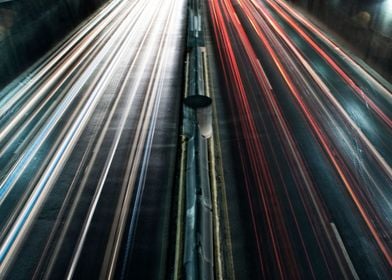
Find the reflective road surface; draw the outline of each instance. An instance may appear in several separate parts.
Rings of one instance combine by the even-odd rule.
[[[232,236],[234,269],[236,276],[257,279],[390,279],[392,275],[392,168],[392,93],[307,20],[282,0],[209,0],[208,3],[218,59],[225,84],[221,94],[223,100],[230,108],[231,127],[234,132],[232,152],[240,168],[232,168],[237,177],[236,192],[229,190],[228,204]],[[248,251],[235,243],[242,238]],[[239,204],[237,213],[230,209],[235,203]]]
[[[28,72],[0,92],[0,279],[6,276],[10,279],[55,278],[103,279],[114,278],[129,279],[130,270],[134,278],[157,279],[165,274],[170,209],[178,136],[179,102],[181,94],[182,63],[185,14],[185,1],[179,0],[148,1],[144,0],[122,1],[116,0],[110,2]]]

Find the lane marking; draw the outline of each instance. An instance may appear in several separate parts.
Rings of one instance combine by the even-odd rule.
[[[341,237],[337,229],[336,225],[332,222],[330,224],[336,238],[340,247],[344,257],[351,272],[353,277],[355,280],[359,280],[359,277],[351,260],[345,246]]]

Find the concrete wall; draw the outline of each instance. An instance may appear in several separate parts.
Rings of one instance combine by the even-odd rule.
[[[33,63],[46,52],[56,43],[67,35],[73,28],[94,11],[104,2],[109,0],[14,0],[3,3],[0,3],[0,89]]]
[[[345,40],[356,54],[371,66],[388,80],[392,83],[392,0],[296,0],[291,1],[310,13],[334,31]]]

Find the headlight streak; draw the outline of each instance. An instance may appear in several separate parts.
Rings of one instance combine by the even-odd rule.
[[[351,251],[345,249],[344,241],[319,190],[298,139],[279,97],[279,93],[265,63],[259,56],[259,48],[263,48],[282,80],[293,105],[306,122],[309,134],[319,145],[324,157],[336,173],[339,183],[331,188],[343,188],[347,193],[347,200],[354,205],[366,230],[363,238],[377,249],[377,255],[386,269],[380,270],[380,274],[389,273],[388,268],[392,266],[391,245],[391,190],[392,172],[389,159],[383,154],[334,96],[333,92],[270,13],[266,3],[280,15],[328,64],[370,109],[387,128],[386,133],[391,134],[390,112],[383,111],[376,100],[378,94],[391,105],[391,93],[319,31],[283,2],[268,0],[262,3],[252,0],[208,0],[210,14],[227,91],[226,95],[233,113],[238,116],[235,132],[240,144],[239,163],[244,174],[244,186],[248,202],[260,273],[264,279],[279,278],[301,279],[305,276],[315,279],[323,272],[325,277],[337,279],[359,278],[350,259]],[[135,0],[132,7],[125,1],[114,1],[94,20],[69,39],[70,44],[52,55],[49,64],[42,65],[13,91],[0,92],[0,129],[0,158],[9,157],[11,162],[0,172],[0,212],[15,186],[52,135],[57,136],[49,153],[38,161],[41,166],[1,227],[0,238],[0,279],[4,276],[15,259],[39,212],[61,173],[94,111],[135,34],[143,37],[124,79],[129,79],[134,67],[138,69],[132,83],[123,83],[107,110],[107,120],[101,119],[99,127],[90,142],[73,187],[78,188],[75,200],[63,202],[62,209],[70,206],[70,210],[56,222],[34,277],[50,279],[56,262],[62,257],[62,248],[67,245],[66,237],[82,194],[93,172],[106,136],[114,122],[116,109],[122,105],[124,109],[118,121],[119,127],[109,145],[109,151],[99,176],[99,183],[82,219],[79,239],[72,246],[73,253],[67,273],[69,280],[75,276],[100,199],[115,158],[127,119],[135,107],[134,97],[149,64],[153,64],[152,75],[141,103],[142,108],[130,150],[116,211],[100,274],[101,278],[115,278],[120,270],[120,278],[127,277],[127,259],[131,255],[150,154],[158,116],[159,103],[165,91],[165,68],[168,54],[166,33],[174,20],[175,0],[160,1],[161,9],[152,1]],[[293,18],[300,22],[348,61],[376,90],[370,94],[307,33],[303,31]],[[26,138],[17,149],[11,142],[26,134]],[[165,30],[164,35],[147,31],[152,27]],[[43,118],[28,131],[30,125],[39,118],[41,113]],[[143,24],[139,18],[143,14],[149,20]],[[139,56],[142,47],[146,47],[146,53]],[[126,243],[124,255],[120,246]],[[155,53],[154,42],[160,46]],[[62,124],[67,111],[69,118]]]
[[[5,271],[11,260],[14,253],[7,255],[11,247],[18,248],[23,239],[23,234],[31,223],[31,219],[33,219],[46,197],[56,176],[50,177],[52,173],[56,174],[55,169],[61,168],[65,161],[68,154],[76,140],[77,131],[81,131],[93,110],[103,92],[103,88],[105,87],[117,61],[109,59],[110,64],[102,69],[103,75],[98,75],[99,79],[87,101],[83,107],[67,136],[61,144],[61,148],[57,150],[56,155],[52,158],[52,163],[46,171],[41,179],[40,183],[35,186],[32,194],[8,233],[0,248],[0,261],[1,263],[0,270]],[[51,119],[38,135],[33,143],[27,150],[24,155],[1,186],[1,190],[10,188],[17,180],[26,166],[30,161],[39,147],[49,135],[50,131],[54,128],[63,113],[68,107],[72,98],[79,92],[81,85],[86,82],[82,77],[75,86],[76,90],[70,92],[65,100],[58,106]],[[111,56],[119,58],[118,52],[112,52]],[[108,44],[104,47],[108,50],[112,50],[112,46]],[[92,70],[84,72],[89,76]],[[97,67],[93,64],[89,66],[93,69]],[[59,160],[62,156],[66,157],[60,161]],[[50,179],[51,183],[45,182]]]
[[[178,23],[178,17],[172,16],[174,7],[179,7],[176,1],[161,2],[163,9],[148,1],[136,1],[127,5],[125,10],[119,8],[107,11],[109,21],[103,21],[97,27],[106,31],[101,34],[92,32],[88,35],[92,42],[85,41],[75,48],[78,52],[70,58],[71,48],[64,59],[67,63],[62,65],[64,74],[52,76],[45,73],[45,66],[41,69],[43,77],[47,78],[47,84],[37,80],[43,96],[47,94],[42,101],[33,98],[25,101],[26,107],[13,113],[21,115],[30,110],[37,115],[52,97],[54,92],[61,88],[63,84],[73,82],[72,86],[64,97],[51,104],[53,112],[46,112],[47,120],[38,129],[30,143],[26,143],[25,149],[20,148],[21,153],[18,159],[3,179],[0,187],[2,202],[7,198],[7,194],[18,180],[39,149],[59,124],[64,113],[69,109],[70,105],[80,92],[82,88],[88,91],[83,96],[60,134],[55,134],[61,137],[44,162],[48,161],[47,165],[36,176],[38,180],[31,190],[30,196],[16,208],[18,212],[12,214],[12,219],[2,231],[0,253],[1,277],[6,273],[43,204],[48,196],[62,169],[103,94],[107,85],[117,66],[120,58],[124,57],[134,38],[134,34],[143,35],[143,39],[134,58],[133,65],[128,71],[126,79],[129,79],[135,65],[138,70],[136,82],[131,85],[131,89],[126,88],[127,83],[123,84],[121,92],[125,92],[130,95],[129,91],[133,92],[133,96],[142,89],[141,80],[147,78],[145,69],[155,59],[156,69],[149,88],[145,103],[149,105],[142,110],[144,116],[141,121],[144,125],[139,128],[139,136],[134,137],[139,141],[133,144],[137,151],[137,157],[129,159],[132,167],[132,180],[128,182],[128,189],[132,190],[128,196],[132,197],[133,187],[131,181],[135,183],[138,178],[143,184],[136,187],[140,197],[145,179],[135,177],[140,167],[146,171],[154,134],[161,95],[166,94],[163,89],[167,82],[165,77],[168,76],[166,55],[167,47],[163,42],[167,42],[170,30],[162,32],[160,24],[164,22],[167,27]],[[134,106],[131,98],[127,102],[127,109],[123,113],[120,127],[116,134],[112,149],[111,155],[108,159],[101,183],[103,187],[121,136],[130,111]],[[100,191],[92,202],[83,231],[68,273],[69,277],[73,276],[84,241],[83,237],[89,229],[89,218],[93,216]],[[7,123],[9,128],[5,135],[16,129],[20,135],[29,125],[17,126],[23,117],[12,123]],[[69,59],[75,59],[76,65],[81,65],[79,76],[72,72],[72,64]],[[143,23],[140,15],[144,15],[149,18],[149,28],[154,28],[154,32],[148,32],[145,28],[147,24]],[[20,97],[15,95],[15,99],[10,98],[8,108],[19,102]],[[47,267],[46,278],[51,276],[52,263]],[[160,56],[156,57],[155,49],[159,41],[161,42],[159,50]],[[57,259],[61,253],[54,248],[55,255],[50,261]],[[110,22],[115,19],[117,23],[117,30]],[[85,87],[86,81],[93,78],[93,82],[89,82],[88,88]],[[124,215],[123,225],[128,219],[128,215]],[[133,16],[128,15],[123,11],[133,12]],[[143,61],[138,54],[143,50]],[[29,88],[25,85],[24,91],[29,92]],[[5,149],[11,147],[7,141]],[[88,45],[95,40],[91,49]],[[53,82],[53,89],[47,85]],[[100,43],[105,43],[103,47],[99,47]],[[31,122],[35,115],[27,121]],[[45,255],[51,250],[47,248]],[[54,238],[51,234],[50,241]],[[18,137],[14,135],[10,139]],[[121,15],[127,16],[122,19]],[[41,275],[41,271],[36,271]],[[135,9],[138,4],[139,8]]]
[[[64,64],[64,58],[67,58],[72,53],[76,53],[72,55],[76,58],[80,50],[77,46],[82,43],[85,44],[89,41],[92,42],[97,34],[101,32],[105,27],[113,18],[115,15],[109,13],[123,1],[119,0],[114,0],[99,15],[87,24],[78,32],[72,36],[53,54],[46,59],[44,64],[40,66],[34,71],[24,80],[15,87],[9,90],[5,89],[0,93],[0,120],[3,120],[3,116],[12,109],[15,104],[33,93],[31,89],[41,85],[42,81],[49,78],[49,81],[46,80],[46,86],[51,85],[59,76],[62,72],[57,69],[63,69],[74,60],[70,60]],[[76,52],[72,49],[76,48]]]
[[[92,59],[92,62],[87,67],[82,74],[76,81],[65,97],[61,99],[61,103],[56,107],[56,111],[52,112],[51,119],[46,120],[46,125],[40,128],[44,132],[40,132],[42,136],[33,138],[30,143],[23,152],[16,157],[16,161],[10,160],[10,163],[14,162],[11,167],[0,170],[3,172],[7,172],[0,185],[0,206],[11,188],[13,182],[19,178],[19,174],[24,170],[20,166],[25,166],[34,155],[33,151],[35,151],[39,148],[41,144],[36,144],[32,145],[31,143],[43,142],[49,135],[68,106],[79,94],[82,87],[93,73],[101,61],[111,49],[114,41],[104,46],[98,55]],[[69,72],[69,68],[71,64],[67,62],[62,65],[61,71],[56,71],[54,77],[49,77],[47,83],[43,84],[44,89],[42,91],[38,91],[33,99],[34,102],[29,101],[23,106],[21,111],[17,111],[17,115],[13,119],[13,121],[9,122],[5,128],[3,127],[0,133],[1,135],[1,139],[5,138],[5,135],[11,132],[19,122],[24,119],[28,112],[30,112],[27,108],[35,106],[35,99],[39,96],[47,93],[46,89],[52,87],[51,83],[59,82],[57,79],[57,75],[61,75],[65,72],[66,76],[71,75]],[[103,21],[97,30],[88,36],[92,38],[86,41],[84,45],[80,45],[76,47],[76,52],[73,51],[74,56],[69,59],[72,60],[80,59],[79,55],[84,53],[84,51],[99,33],[106,28],[107,21]],[[4,151],[10,143],[1,149],[1,154],[4,155]],[[107,17],[110,21],[114,15]],[[29,88],[25,88],[26,92],[28,92]],[[100,43],[101,39],[95,42]],[[57,115],[57,120],[53,117]],[[63,85],[61,83],[57,88]],[[88,62],[88,58],[84,63]],[[49,101],[47,99],[44,104]],[[86,53],[89,54],[90,50]]]
[[[145,52],[142,62],[143,67],[138,70],[138,79],[132,86],[131,92],[133,93],[131,98],[128,102],[126,109],[122,116],[120,123],[120,129],[118,129],[114,140],[110,150],[109,156],[105,164],[105,168],[100,178],[99,185],[94,196],[94,200],[90,207],[88,217],[85,222],[83,227],[83,231],[78,242],[72,261],[71,265],[67,273],[67,279],[72,279],[77,264],[88,232],[91,224],[91,220],[93,216],[104,185],[121,137],[127,118],[132,107],[133,99],[139,87],[149,58],[155,44],[151,43],[147,45],[147,50],[141,47],[146,45],[146,40],[151,37],[155,39],[160,35],[156,30],[150,30],[155,26],[158,19],[158,13],[160,9],[156,8],[151,10],[155,12],[151,15],[151,19],[137,53],[135,57],[139,56],[142,50]],[[141,118],[139,124],[143,121],[144,126],[147,126],[149,129],[144,128],[136,132],[136,138],[141,142],[135,141],[131,146],[138,150],[138,157],[131,154],[130,161],[132,164],[133,182],[127,185],[131,192],[128,196],[132,196],[134,184],[136,180],[135,174],[138,170],[142,155],[142,150],[147,156],[152,146],[148,145],[144,146],[145,142],[146,132],[151,132],[155,127],[149,127],[150,119]],[[115,267],[117,260],[118,250],[115,250],[112,257],[111,255],[102,268],[103,278],[110,279],[114,277]],[[116,232],[118,236],[115,240],[117,244],[122,241],[122,237],[121,232]],[[123,221],[120,223],[123,228],[129,216],[123,216]],[[149,92],[148,89],[146,96],[156,94],[156,91]],[[121,205],[128,210],[129,202]],[[143,186],[139,185],[135,190],[142,191]],[[160,81],[157,77],[153,76],[151,81]],[[126,83],[120,89],[121,94],[125,89]],[[147,97],[146,100],[154,99],[154,97]],[[136,215],[135,211],[139,209],[135,209],[131,213]],[[114,244],[108,244],[108,252],[110,247]],[[143,176],[140,181],[144,182],[145,178]],[[154,116],[158,109],[154,108]],[[128,75],[125,81],[131,77]],[[143,107],[142,111],[144,114],[145,110]],[[130,70],[134,67],[133,63]],[[138,59],[134,62],[140,62]],[[129,71],[129,75],[133,72]],[[141,168],[145,168],[144,164]]]
[[[71,103],[80,93],[81,88],[84,86],[87,80],[93,73],[101,61],[113,48],[113,43],[105,45],[103,50],[88,67],[70,90],[66,96],[56,108],[51,117],[41,129],[27,148],[22,155],[19,156],[18,160],[8,172],[8,175],[1,181],[0,188],[0,206],[11,188],[26,167],[33,158],[36,152],[47,138],[55,127]],[[102,81],[98,82],[102,84]]]
[[[94,45],[89,49],[87,45],[84,52],[77,58],[78,62],[70,67],[75,71],[63,70],[65,74],[61,79],[57,81],[57,84],[47,92],[44,100],[31,108],[34,109],[25,114],[28,119],[22,117],[17,125],[9,128],[8,136],[5,134],[6,141],[5,145],[0,148],[0,159],[7,159],[10,167],[15,162],[14,158],[17,159],[17,155],[20,155],[45,121],[49,118],[66,94],[67,92],[71,90],[68,85],[73,85],[83,74],[91,63],[96,63],[96,56],[103,46],[111,36],[110,32],[115,31],[116,26],[111,26],[107,28],[107,32],[102,36],[94,40]],[[16,149],[14,147],[17,140],[22,134],[26,134],[27,127],[33,124],[36,118],[38,119],[32,129],[27,132],[27,136],[23,137],[23,142],[18,145]],[[0,172],[6,172],[8,168],[4,167]],[[77,50],[85,48],[77,47]],[[71,57],[68,53],[67,58]],[[38,115],[44,112],[42,116]],[[29,91],[33,91],[31,88]]]

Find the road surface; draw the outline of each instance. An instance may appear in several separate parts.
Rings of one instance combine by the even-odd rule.
[[[183,45],[185,17],[185,1],[179,0],[148,1],[144,0],[121,1],[113,0],[106,5],[28,72],[0,92],[0,278],[19,279],[31,279],[78,278],[82,279],[113,278],[127,279],[131,276],[149,279],[156,279],[165,277],[169,234],[171,198],[175,170],[179,119],[179,102],[181,94]]]
[[[221,93],[222,102],[231,109],[227,120],[233,133],[229,137],[226,131],[221,137],[222,145],[233,143],[232,155],[222,155],[227,158],[233,157],[237,164],[229,168],[238,183],[232,184],[228,192],[229,213],[232,238],[234,270],[237,277],[252,279],[390,279],[392,263],[391,221],[392,175],[392,92],[330,40],[316,27],[282,0],[209,0],[210,20],[214,34],[224,87]]]

